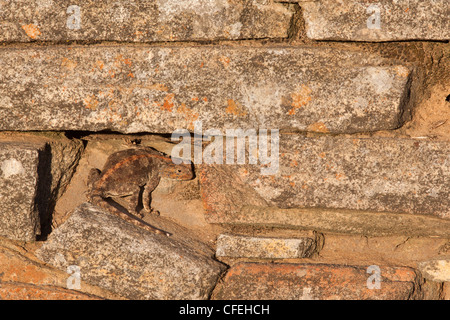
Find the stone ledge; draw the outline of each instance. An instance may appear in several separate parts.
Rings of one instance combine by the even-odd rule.
[[[402,125],[401,115],[405,111],[406,95],[409,89],[410,68],[372,54],[328,48],[300,46],[240,47],[163,47],[127,46],[55,46],[24,48],[0,48],[0,107],[0,130],[74,130],[97,131],[108,130],[126,133],[148,132],[157,133],[170,133],[178,129],[193,130],[195,121],[201,121],[204,129],[224,130],[230,128],[253,129],[266,128],[336,133],[348,133],[395,129]]]
[[[309,209],[301,209],[297,208],[285,209],[270,207],[243,207],[241,212],[231,213],[213,222],[218,223],[237,225],[264,226],[287,228],[297,228],[301,230],[316,230],[322,232],[328,232],[344,234],[376,236],[404,235],[409,236],[425,236],[444,238],[450,238],[450,221],[437,218],[418,215],[395,213],[369,212],[345,210]]]

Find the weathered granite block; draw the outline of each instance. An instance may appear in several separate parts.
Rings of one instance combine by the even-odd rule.
[[[364,0],[346,0],[340,1],[330,0],[308,1],[299,0],[306,24],[306,31],[309,38],[317,40],[373,41],[425,40],[446,40],[450,39],[449,5],[447,0],[420,1],[400,0],[395,1],[387,0],[368,1]]]
[[[327,48],[297,46],[245,47],[147,47],[102,45],[98,46],[54,46],[26,48],[0,48],[0,119],[0,130],[110,130],[128,133],[139,132],[170,133],[177,129],[193,129],[194,121],[201,121],[204,129],[243,128],[267,128],[316,131],[329,133],[372,131],[398,128],[401,124],[408,90],[409,68],[371,54]]]
[[[37,256],[45,262],[57,268],[66,270],[69,265],[75,265],[79,267],[82,280],[130,299],[206,299],[209,295],[225,266],[198,251],[196,247],[190,247],[181,241],[148,232],[131,224],[96,207],[86,203],[77,208],[71,216],[58,228],[51,234],[47,242],[36,252]]]
[[[176,41],[264,38],[285,38],[288,34],[292,12],[282,5],[270,1],[248,0],[217,0],[213,1],[195,0],[135,0],[131,1],[117,0],[92,1],[88,0],[71,1],[66,0],[29,0],[14,0],[0,3],[0,41],[17,42],[26,42],[35,40],[56,41],[76,40],[99,41],[103,40],[144,42],[155,41]]]
[[[0,142],[0,235],[16,240],[36,240],[36,235],[40,234],[40,220],[36,197],[39,195],[39,175],[40,167],[47,162],[48,155],[45,151],[45,146],[41,144],[37,145],[22,143],[10,143]]]
[[[421,214],[450,219],[450,143],[426,140],[382,138],[306,137],[296,135],[280,135],[278,170],[274,175],[261,175],[261,165],[205,165],[200,165],[200,182],[202,186],[202,193],[208,218],[215,222],[225,221],[229,214],[239,212],[245,206],[313,209],[324,214],[331,209],[356,210],[385,213]],[[338,218],[339,212],[333,214]]]
[[[403,300],[420,297],[419,281],[413,269],[402,267],[393,267],[375,266],[379,269],[372,269],[360,266],[346,266],[319,264],[283,264],[241,263],[231,267],[226,274],[222,282],[215,288],[212,299],[277,300],[363,300],[369,299],[380,300]]]
[[[309,257],[315,249],[314,238],[285,238],[263,237],[255,237],[225,234],[220,234],[217,240],[216,256],[221,257],[226,257],[237,258],[242,257],[251,258],[274,259],[279,259],[300,258]]]

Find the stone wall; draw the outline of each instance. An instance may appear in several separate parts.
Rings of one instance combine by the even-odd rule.
[[[393,299],[450,300],[450,25],[448,1],[328,0],[211,0],[0,1],[0,266],[0,299]],[[146,231],[93,204],[89,196],[88,179],[92,168],[102,169],[110,155],[119,150],[150,147],[169,155],[183,150],[182,156],[193,161],[195,179],[184,181],[163,177],[151,195],[152,212],[143,217],[144,222],[170,233],[171,237]],[[131,183],[134,176],[117,178],[116,185]]]

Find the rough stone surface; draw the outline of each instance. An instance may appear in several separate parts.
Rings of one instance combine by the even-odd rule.
[[[3,143],[0,144],[0,235],[16,240],[36,240],[36,235],[40,234],[40,224],[38,208],[36,206],[36,197],[39,193],[38,186],[38,176],[39,167],[46,156],[43,145]]]
[[[130,299],[206,299],[213,288],[220,274],[224,270],[223,265],[202,253],[194,247],[188,247],[185,243],[160,235],[150,233],[97,208],[89,204],[83,204],[57,229],[53,232],[46,243],[36,251],[36,255],[45,262],[60,269],[66,269],[68,265],[76,265],[80,267],[81,278],[87,282],[113,292]]]
[[[143,42],[158,41],[181,41],[260,38],[287,38],[292,12],[282,5],[270,1],[248,0],[217,0],[213,1],[195,0],[135,0],[131,1],[117,0],[97,1],[83,0],[74,2],[68,0],[52,1],[30,0],[0,2],[0,26],[2,30],[0,41],[17,42],[27,42],[36,40],[55,41],[77,40],[98,41],[102,40]]]
[[[296,208],[284,209],[269,207],[245,206],[238,212],[230,212],[220,216],[214,216],[210,217],[209,221],[218,223],[222,223],[242,225],[252,225],[302,229],[345,234],[355,234],[371,236],[384,236],[395,235],[418,236],[431,236],[445,238],[450,238],[450,221],[438,218],[417,215],[394,213],[384,213],[369,211],[362,211],[338,209],[300,209]]]
[[[380,289],[368,289],[368,279],[373,273],[367,273],[367,267],[345,266],[313,264],[271,264],[241,263],[231,267],[225,276],[222,283],[214,290],[213,299],[223,299],[290,300],[334,300],[338,299],[347,300],[383,299],[387,300],[410,299],[419,296],[416,274],[413,269],[401,267],[386,267],[380,266]],[[370,278],[370,284],[374,284]]]
[[[371,41],[425,40],[450,40],[450,25],[448,4],[448,0],[418,1],[400,0],[396,1],[386,0],[369,1],[365,0],[345,0],[341,1],[329,0],[322,0],[318,1],[300,1],[306,25],[307,36],[312,39],[319,40]]]
[[[235,258],[244,257],[251,258],[274,259],[303,258],[311,255],[315,248],[314,243],[314,239],[310,238],[280,238],[254,237],[226,234],[220,234],[217,241],[216,257],[230,257]]]
[[[57,288],[62,289],[64,293],[68,286],[68,280],[71,275],[65,270],[59,270],[44,264],[32,254],[33,248],[22,248],[23,242],[18,245],[14,243],[15,241],[8,240],[0,237],[0,287],[3,287],[2,299],[6,299],[6,294],[10,295],[9,298],[20,298],[20,296],[11,296],[20,292],[28,292],[28,297],[42,298],[42,295],[34,296],[31,291],[34,291],[37,295],[40,291],[45,296],[45,291]],[[76,292],[69,290],[74,294],[79,294],[83,293],[87,296],[92,296],[101,297],[107,299],[123,299],[122,297],[97,287],[88,284],[81,279],[80,288]],[[4,286],[9,283],[12,284],[7,291]],[[29,287],[22,287],[27,284],[32,285]]]
[[[441,255],[450,253],[450,238],[426,237],[394,236],[374,236],[331,234],[323,234],[326,239],[326,243],[320,251],[320,256],[319,261],[322,263],[327,263],[357,265],[368,265],[372,264],[383,265],[401,265],[416,268],[420,262],[436,258]]]
[[[0,282],[0,300],[97,300],[101,299],[101,298],[83,293],[58,287],[46,286],[36,286],[31,284],[23,283],[4,283]]]
[[[266,128],[328,132],[354,132],[393,129],[401,125],[409,84],[409,68],[367,53],[327,48],[284,46],[258,47],[161,47],[107,46],[102,45],[89,47],[75,46],[57,46],[17,48],[8,47],[0,50],[0,95],[0,130],[111,130],[129,133],[138,132],[171,133],[177,129],[193,129],[194,121],[201,121],[204,129],[239,128],[243,129]]]
[[[293,210],[305,218],[308,214],[313,221],[320,222],[328,215],[341,230],[356,227],[344,224],[339,225],[337,221],[353,222],[373,219],[383,225],[383,218],[390,217],[389,213],[419,214],[445,218],[450,218],[450,187],[448,183],[450,175],[450,144],[446,142],[436,142],[428,140],[379,138],[310,137],[290,135],[280,135],[278,172],[273,175],[261,175],[261,165],[200,165],[200,181],[202,185],[202,194],[210,223],[225,221],[228,215],[239,212],[245,206],[269,207],[285,209],[292,208],[305,208],[305,210]],[[425,217],[409,218],[405,215],[393,216],[384,227],[388,229],[400,227],[404,230],[407,226],[402,223],[416,221],[414,225],[426,232],[419,224],[424,221]],[[446,229],[438,227],[439,221],[431,222],[441,232]],[[372,213],[355,212],[351,210],[364,210]],[[309,225],[308,220],[302,220]],[[335,211],[327,209],[340,209]]]
[[[450,258],[446,257],[441,258],[422,262],[419,265],[419,269],[424,277],[432,281],[443,282],[450,282]]]

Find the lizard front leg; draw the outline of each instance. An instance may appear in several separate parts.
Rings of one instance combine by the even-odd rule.
[[[156,211],[151,208],[151,193],[155,190],[159,183],[161,178],[159,174],[160,173],[153,173],[149,178],[144,188],[142,198],[143,208],[144,212],[149,213],[155,212]]]

